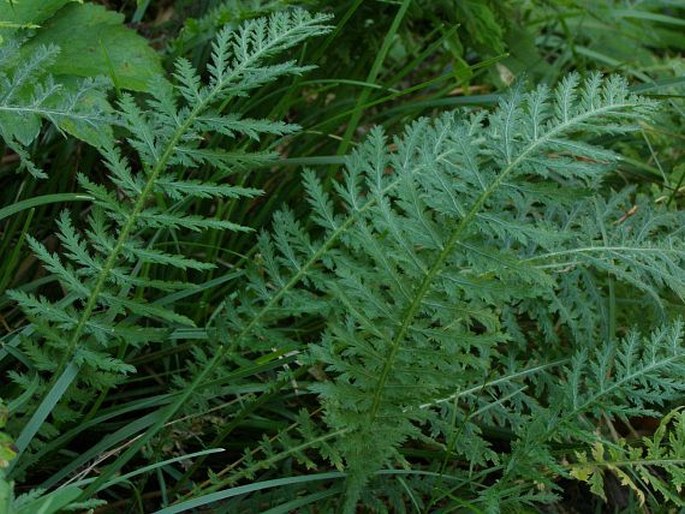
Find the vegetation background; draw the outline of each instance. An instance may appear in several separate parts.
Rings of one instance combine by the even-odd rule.
[[[685,2],[678,0],[143,0],[133,1],[3,0],[0,4],[0,379],[0,513],[4,513],[351,512],[675,512],[685,507],[685,345],[681,320],[685,290],[683,219],[685,112]]]

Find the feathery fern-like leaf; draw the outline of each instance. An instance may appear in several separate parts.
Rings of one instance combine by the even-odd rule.
[[[103,78],[94,78],[83,80],[72,86],[59,83],[46,70],[60,50],[55,45],[39,47],[26,61],[19,57],[19,42],[12,38],[7,38],[0,42],[0,128],[0,136],[8,147],[19,156],[22,167],[38,178],[45,178],[46,174],[31,161],[27,147],[37,139],[43,120],[48,120],[60,130],[80,138],[97,147],[112,139],[111,125],[117,120],[112,114],[105,95],[110,86],[109,81]]]
[[[623,79],[591,76],[584,81],[573,74],[552,91],[542,86],[528,94],[516,87],[491,115],[447,113],[432,121],[419,119],[391,142],[379,128],[349,157],[343,181],[334,184],[335,196],[328,194],[311,172],[304,179],[313,213],[311,219],[324,235],[313,240],[286,210],[274,219],[274,234],[260,238],[260,269],[251,272],[252,286],[237,302],[230,302],[228,321],[236,333],[235,344],[259,348],[258,340],[277,340],[290,345],[276,322],[288,316],[322,315],[328,328],[310,351],[311,362],[323,363],[328,379],[313,386],[322,397],[327,425],[341,434],[336,443],[349,471],[346,512],[352,512],[367,478],[387,464],[404,462],[398,450],[407,439],[422,437],[426,425],[449,430],[440,419],[439,411],[423,407],[500,373],[509,352],[506,344],[523,336],[518,321],[532,304],[549,313],[547,298],[560,298],[555,319],[542,316],[527,337],[555,340],[561,331],[571,337],[598,332],[579,328],[583,316],[562,313],[562,291],[573,291],[561,264],[564,247],[574,256],[573,267],[586,273],[572,277],[597,287],[608,276],[639,289],[680,292],[681,277],[675,277],[685,255],[674,245],[672,220],[658,237],[617,226],[611,237],[634,244],[635,251],[617,257],[610,252],[614,242],[602,243],[606,249],[584,253],[581,241],[603,241],[607,220],[616,214],[599,208],[598,186],[616,163],[616,155],[592,142],[594,134],[626,134],[653,111],[656,105],[629,92]],[[522,393],[526,386],[508,390],[501,402],[474,408],[496,422],[519,430],[537,403],[535,397]],[[493,457],[482,438],[481,452],[468,458],[478,463]],[[646,205],[645,220],[655,216]],[[568,224],[569,216],[583,222]]]
[[[47,269],[54,274],[71,297],[67,305],[14,290],[10,295],[36,323],[42,317],[43,321],[31,337],[33,349],[41,337],[49,341],[43,350],[52,362],[53,385],[71,362],[81,369],[80,376],[88,374],[89,386],[97,388],[97,377],[91,371],[129,373],[131,369],[113,351],[132,342],[145,343],[146,323],[171,328],[194,324],[193,320],[167,306],[143,300],[147,295],[131,294],[139,290],[167,290],[178,285],[148,279],[141,271],[143,265],[168,266],[182,269],[205,270],[214,266],[191,256],[167,252],[155,247],[155,231],[191,230],[218,230],[245,231],[251,229],[228,220],[183,210],[189,199],[253,198],[259,191],[233,185],[231,181],[236,160],[205,149],[206,133],[217,132],[228,136],[258,139],[260,134],[285,135],[297,130],[296,126],[283,123],[241,118],[225,111],[236,97],[284,75],[301,73],[310,68],[290,62],[274,65],[268,59],[306,39],[326,32],[328,16],[308,14],[300,9],[250,21],[237,29],[224,28],[214,44],[207,83],[202,83],[183,60],[177,66],[178,87],[160,79],[152,85],[153,97],[143,106],[129,94],[123,94],[118,103],[119,122],[128,132],[127,142],[135,152],[135,157],[127,155],[109,140],[102,143],[102,155],[117,191],[84,175],[79,176],[80,185],[95,198],[85,231],[80,232],[65,212],[59,218],[60,238],[65,249],[64,258],[50,252],[38,241],[31,238],[31,247]],[[188,178],[188,170],[203,164],[214,167],[223,181],[205,183],[196,177]],[[263,161],[263,156],[245,154],[242,162]],[[33,414],[45,418],[51,411],[43,409]],[[34,418],[29,425],[33,431],[42,424]],[[21,440],[31,440],[34,434],[22,434]],[[137,330],[141,337],[130,337]]]

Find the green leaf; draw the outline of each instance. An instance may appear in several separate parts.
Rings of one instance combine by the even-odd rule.
[[[344,478],[345,474],[338,472],[328,472],[309,475],[288,477],[263,481],[241,486],[231,488],[227,490],[200,496],[162,509],[155,512],[155,514],[176,514],[207,505],[229,498],[258,491],[295,484]]]
[[[12,2],[0,2],[0,20],[19,25],[39,25],[46,20],[50,18],[59,10],[66,5],[72,2],[82,2],[82,0],[23,0]]]
[[[10,42],[2,47],[4,53],[0,65],[0,87],[2,94],[0,105],[0,135],[10,147],[21,157],[23,165],[36,176],[45,175],[33,166],[25,149],[38,137],[43,119],[48,120],[62,130],[97,147],[104,145],[111,137],[111,109],[106,98],[106,91],[112,86],[105,77],[89,77],[84,80],[73,76],[67,76],[59,83],[47,72],[61,51],[56,45],[40,45],[29,54],[18,50],[17,42]]]
[[[62,48],[60,52],[48,70],[57,75],[68,75],[86,77],[102,75],[109,76],[117,88],[147,91],[148,80],[163,74],[159,58],[155,51],[149,47],[146,40],[124,25],[124,16],[93,4],[75,4],[64,7],[48,20],[31,40],[22,50],[27,55],[32,54],[39,45],[55,44]]]

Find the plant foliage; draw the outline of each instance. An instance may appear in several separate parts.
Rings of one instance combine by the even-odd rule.
[[[0,102],[0,133],[6,145],[20,157],[22,167],[36,177],[45,178],[46,174],[32,162],[27,148],[38,138],[43,120],[47,120],[63,131],[98,146],[111,138],[111,126],[115,120],[110,114],[104,94],[110,83],[102,77],[84,79],[68,87],[58,81],[46,70],[59,53],[59,48],[53,45],[39,47],[26,58],[22,58],[21,47],[16,40],[10,39],[0,45],[0,65],[2,69],[0,80],[2,91]]]
[[[1,338],[0,357],[7,382],[0,403],[0,501],[9,513],[96,508],[106,499],[144,490],[156,475],[162,514],[181,512],[223,501],[226,512],[288,511],[339,512],[517,512],[560,501],[572,480],[606,500],[616,479],[637,505],[682,505],[685,374],[682,305],[685,294],[683,215],[676,207],[678,185],[667,201],[656,201],[637,185],[624,185],[616,178],[627,162],[620,152],[656,118],[658,103],[633,92],[626,80],[616,75],[568,73],[552,87],[517,81],[506,93],[488,96],[492,109],[464,108],[411,119],[398,130],[374,126],[349,154],[321,158],[317,163],[345,162],[341,170],[304,169],[299,186],[267,172],[265,192],[250,172],[271,167],[297,144],[297,125],[279,119],[298,120],[301,105],[343,105],[332,119],[349,121],[332,138],[339,154],[346,153],[381,80],[385,56],[399,60],[417,44],[401,24],[421,24],[438,13],[429,2],[383,6],[387,32],[365,34],[382,49],[362,56],[372,66],[364,83],[350,79],[346,87],[366,87],[357,99],[313,98],[297,79],[281,90],[272,89],[314,67],[286,57],[307,39],[329,34],[314,54],[334,56],[360,44],[351,37],[334,50],[329,15],[313,15],[275,1],[256,1],[248,13],[238,2],[225,2],[190,24],[169,51],[202,59],[204,28],[228,20],[217,32],[204,67],[179,56],[169,77],[154,68],[140,94],[121,92],[115,76],[77,80],[53,75],[58,46],[26,43],[18,28],[0,46],[0,135],[32,185],[65,183],[33,163],[43,120],[90,144],[93,157],[73,175],[79,194],[69,199],[90,202],[80,217],[65,208],[54,217],[55,233],[45,235],[14,222],[1,226],[27,246],[43,277],[17,284],[2,300],[17,328]],[[516,9],[487,0],[460,4],[456,16],[466,21],[465,34],[438,27],[438,43],[448,47],[460,78],[475,80],[466,48],[477,48],[499,60],[514,27],[499,20]],[[62,38],[72,12],[97,11],[116,34],[125,29],[100,7],[55,1],[36,14],[47,20],[60,9]],[[14,498],[13,481],[39,476],[31,492]],[[662,418],[652,433],[637,434],[634,420]],[[347,24],[361,3],[347,1],[337,7]],[[400,84],[414,72],[405,66],[392,77]],[[19,10],[13,23],[28,24],[30,11]],[[314,128],[299,142],[306,146],[321,135]],[[34,209],[55,197],[23,200]],[[135,17],[140,19],[150,4],[138,2]],[[84,437],[104,427],[107,436]],[[429,62],[423,51],[413,63]],[[112,84],[118,100],[108,103]]]
[[[230,101],[267,82],[308,70],[292,61],[268,65],[268,59],[307,38],[326,32],[324,16],[312,16],[299,10],[249,22],[237,30],[227,29],[220,33],[214,45],[206,84],[187,61],[179,60],[175,70],[176,86],[159,79],[153,86],[155,94],[141,107],[131,95],[123,94],[118,104],[118,114],[133,155],[114,144],[102,146],[102,155],[113,187],[93,181],[86,173],[79,174],[78,182],[95,199],[84,230],[79,230],[68,213],[64,211],[57,221],[63,256],[50,252],[39,240],[29,237],[29,244],[47,270],[55,275],[67,293],[65,298],[57,301],[18,290],[9,293],[35,324],[33,335],[22,337],[21,350],[31,356],[33,373],[50,373],[54,379],[40,389],[54,386],[59,376],[97,390],[111,387],[134,369],[111,352],[124,346],[138,347],[160,339],[168,327],[194,326],[194,321],[170,308],[143,299],[151,294],[188,288],[191,282],[156,280],[145,273],[146,266],[167,266],[183,271],[204,271],[215,266],[193,256],[166,252],[153,244],[160,231],[249,230],[239,224],[204,213],[188,213],[183,207],[193,198],[253,198],[260,191],[231,183],[231,178],[239,168],[264,161],[270,156],[205,148],[206,134],[219,133],[231,138],[243,135],[257,140],[261,134],[287,135],[296,129],[295,125],[248,118],[224,111]],[[67,398],[51,413],[56,420],[73,420],[78,414],[73,408],[87,401],[88,393],[72,387]],[[220,178],[216,183],[191,177],[191,170],[213,168]],[[34,434],[25,430],[17,441],[22,451]],[[26,384],[29,378],[25,372],[11,374],[17,384]],[[51,409],[34,411],[34,419],[44,420]],[[47,436],[49,424],[40,427]]]
[[[442,444],[458,436],[448,458],[465,458],[474,465],[500,462],[481,434],[477,420],[520,432],[526,458],[548,466],[554,459],[544,445],[556,438],[590,438],[595,426],[577,425],[582,416],[643,414],[677,396],[682,388],[674,378],[683,370],[680,332],[644,343],[632,335],[619,351],[609,344],[617,334],[607,334],[600,319],[606,300],[603,290],[608,281],[617,281],[660,306],[658,291],[669,289],[679,296],[683,293],[683,249],[676,235],[680,217],[643,206],[641,215],[620,223],[623,194],[606,202],[598,192],[604,178],[618,156],[590,141],[596,134],[622,134],[654,111],[654,104],[629,93],[623,80],[592,75],[584,81],[571,74],[553,92],[543,86],[527,94],[517,87],[492,114],[447,113],[435,120],[420,119],[391,141],[377,128],[349,159],[344,178],[329,195],[312,171],[304,174],[316,237],[284,210],[274,220],[274,234],[260,238],[260,268],[252,273],[252,285],[229,312],[239,343],[254,349],[255,336],[272,344],[285,338],[278,320],[316,314],[326,319],[326,330],[308,352],[310,364],[322,363],[327,379],[312,386],[321,398],[327,424],[337,435],[333,455],[341,455],[349,472],[346,511],[351,513],[368,478],[387,465],[408,464],[399,449],[412,438]],[[567,384],[561,391],[551,386],[554,374],[540,374],[537,394],[506,380],[539,361],[540,344],[557,346],[545,355],[574,356]],[[494,402],[487,387],[456,402],[461,393],[501,375]],[[573,433],[551,425],[561,412],[572,412]],[[587,357],[594,340],[608,343],[591,364]],[[596,370],[596,386],[579,383],[587,367]],[[543,433],[527,434],[542,418],[550,425]],[[583,399],[580,392],[595,387],[598,395]],[[577,353],[570,354],[559,345],[562,337]],[[572,410],[556,396],[571,395]],[[549,402],[560,411],[537,412]],[[524,356],[530,346],[537,349],[530,358]],[[295,340],[278,346],[297,347]]]

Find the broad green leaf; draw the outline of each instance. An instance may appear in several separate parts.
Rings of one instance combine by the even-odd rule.
[[[53,16],[56,12],[69,3],[76,2],[82,3],[82,0],[15,0],[11,3],[4,1],[0,2],[0,20],[4,22],[20,25],[40,25],[46,20]]]
[[[57,75],[72,75],[84,77],[92,77],[100,75],[109,76],[117,88],[146,91],[149,80],[163,73],[159,58],[155,51],[149,47],[146,40],[124,25],[124,16],[94,4],[72,4],[61,9],[38,30],[35,36],[22,49],[28,56],[40,45],[58,45],[62,50],[48,70]]]

